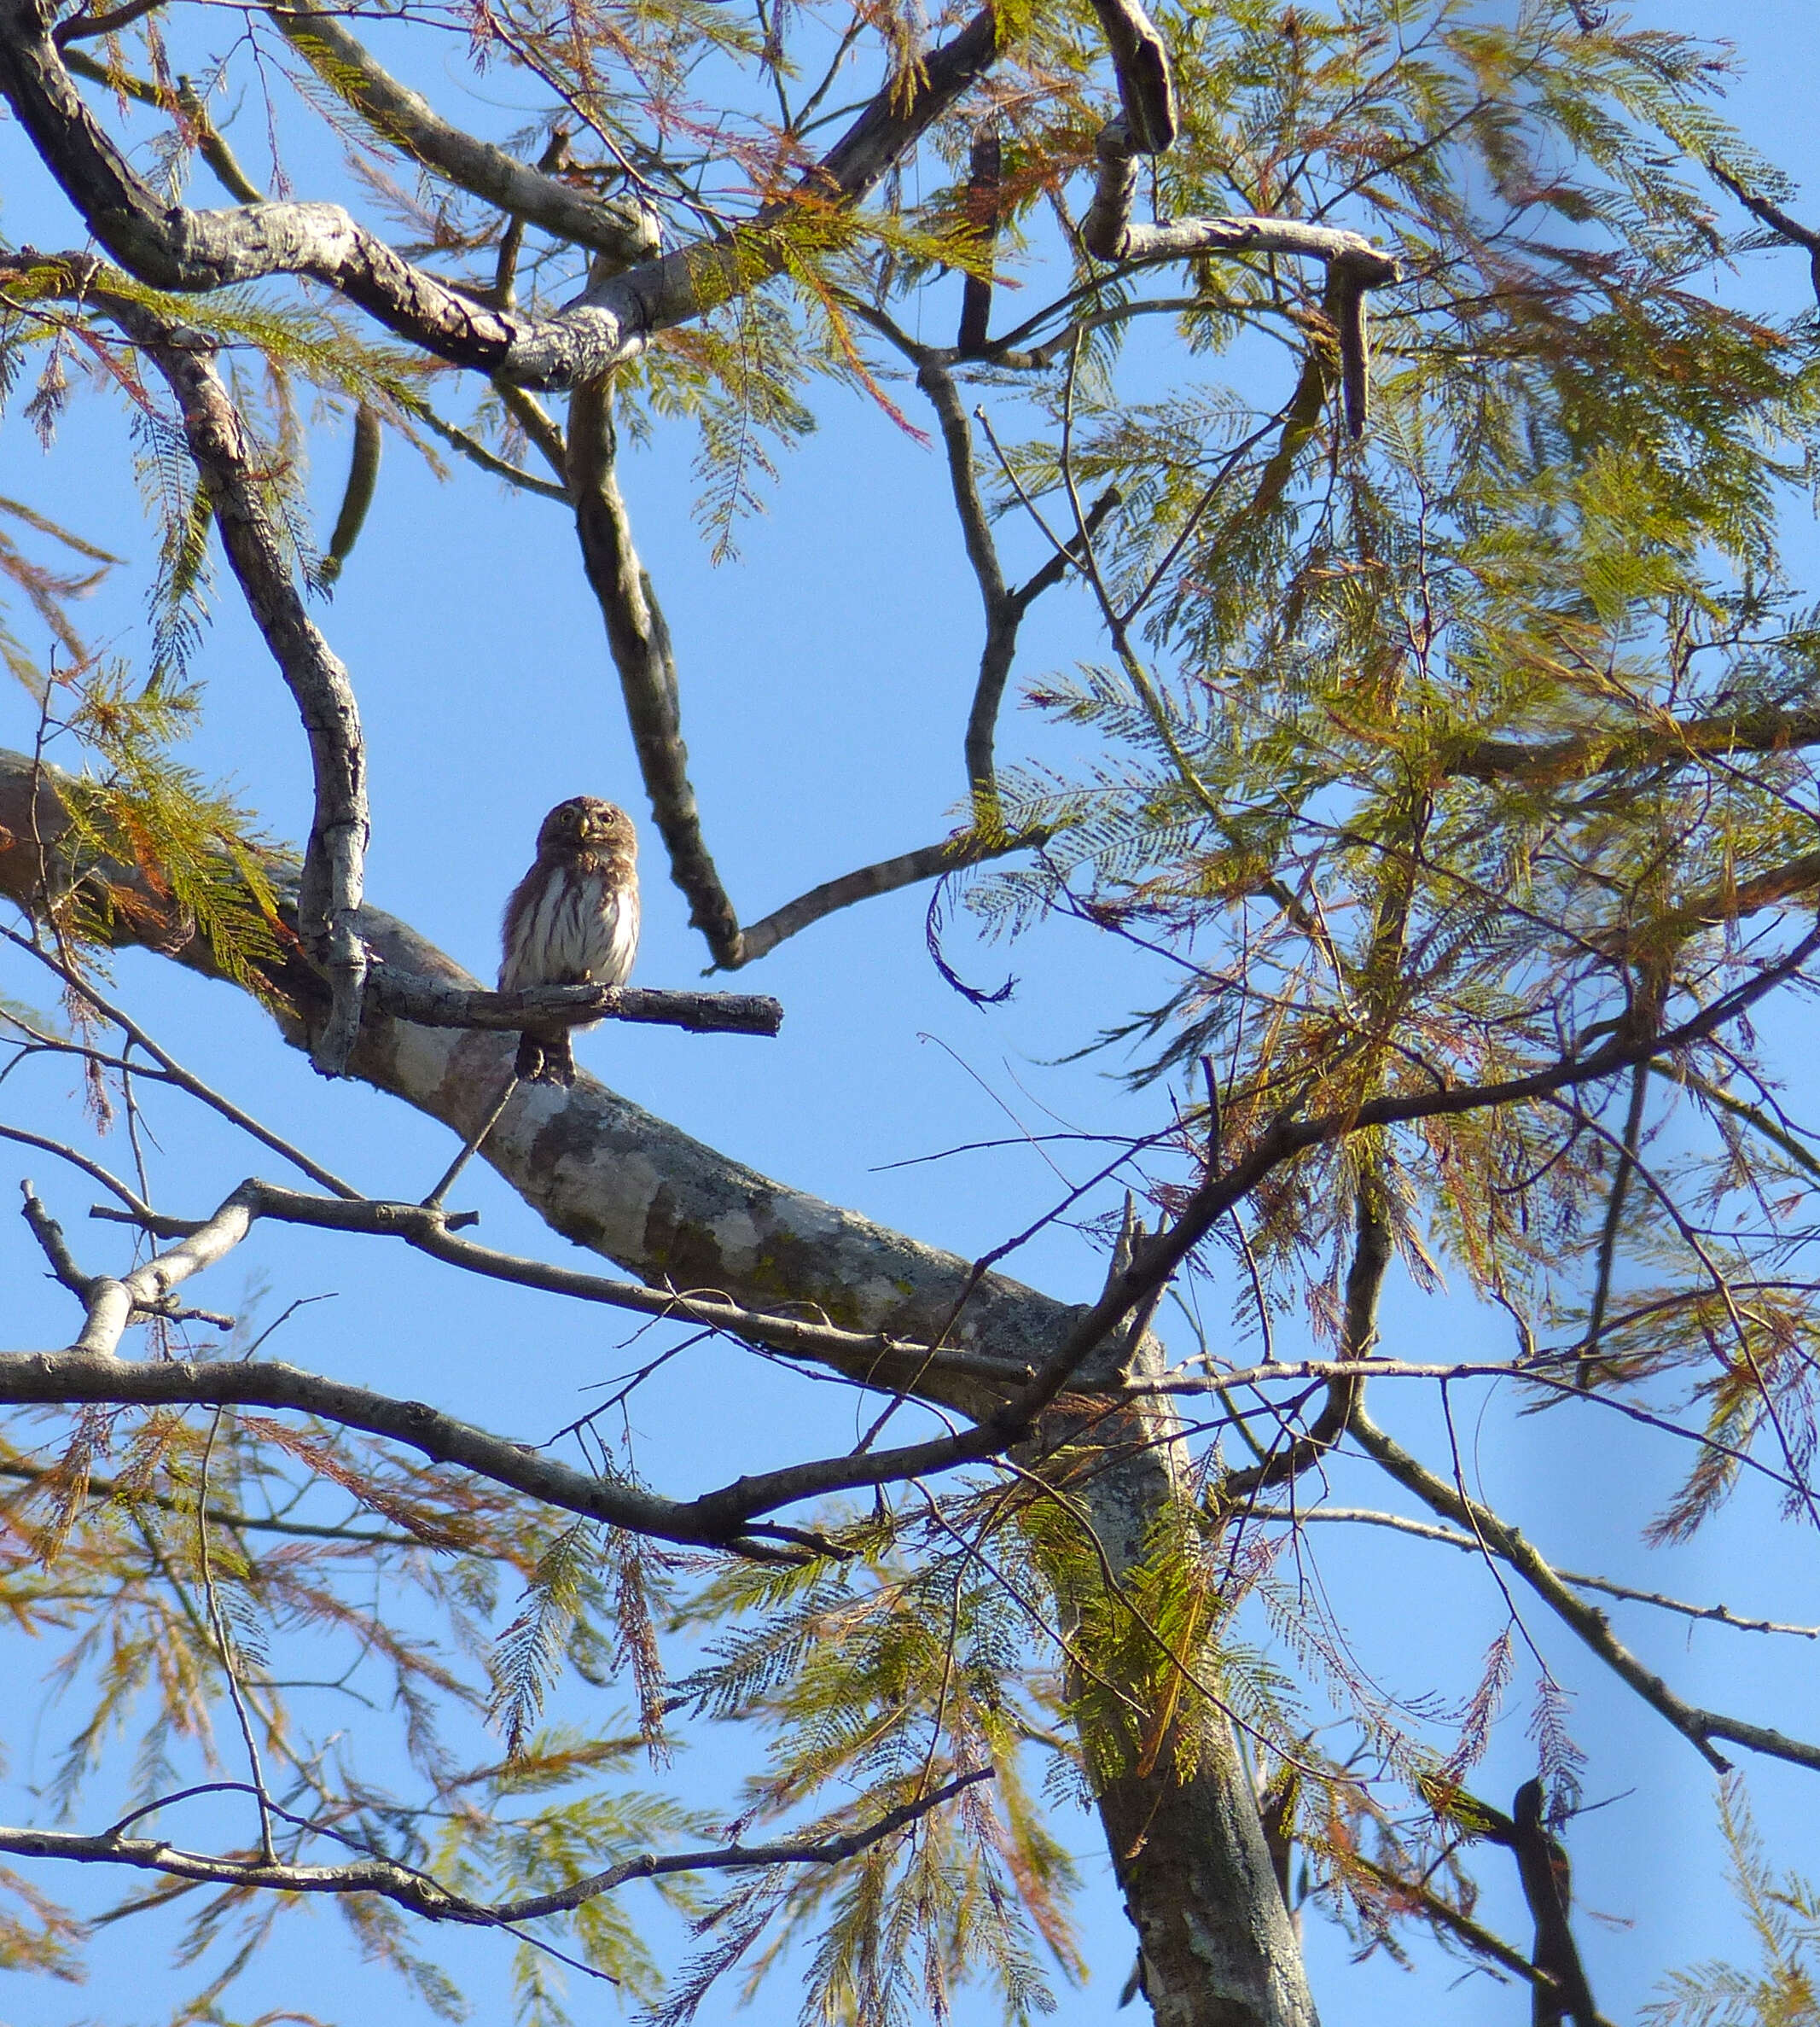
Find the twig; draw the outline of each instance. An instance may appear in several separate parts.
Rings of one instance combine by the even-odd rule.
[[[1393,1238],[1382,1181],[1374,1172],[1360,1175],[1356,1189],[1354,1252],[1346,1282],[1340,1336],[1340,1356],[1348,1364],[1367,1365],[1377,1337],[1377,1313],[1385,1277],[1393,1256]],[[1260,1490],[1296,1477],[1329,1453],[1343,1440],[1353,1411],[1364,1398],[1364,1377],[1362,1370],[1330,1382],[1323,1411],[1305,1431],[1263,1461],[1229,1474],[1218,1488],[1218,1503],[1228,1512],[1254,1499]]]
[[[1040,829],[992,839],[965,831],[916,850],[854,871],[809,890],[741,931],[736,969],[753,962],[815,922],[846,906],[967,866],[1041,845],[1049,833]]]
[[[207,1518],[224,1529],[370,1546],[414,1549],[423,1546],[423,1538],[409,1533],[389,1533],[294,1521],[274,1515],[258,1515],[212,1503],[205,1507]],[[90,1473],[85,1482],[89,1495],[96,1501],[148,1504],[170,1512],[190,1515],[196,1511],[195,1501],[151,1492],[137,1485],[128,1488],[122,1481]],[[0,1477],[38,1485],[55,1475],[52,1467],[32,1465],[17,1459],[0,1459]],[[465,1552],[482,1552],[462,1542]]]
[[[361,1192],[195,1075],[168,1053],[123,1010],[103,997],[88,979],[17,933],[0,925],[0,937],[47,965],[73,993],[92,1006],[155,1061],[177,1086],[212,1109],[334,1194],[350,1200],[359,1199]],[[137,1201],[117,1182],[73,1152],[67,1156],[127,1201]],[[9,1132],[9,1137],[24,1138],[21,1133]],[[54,1143],[33,1143],[54,1147]]]
[[[1473,1535],[1379,1509],[1323,1506],[1295,1511],[1253,1509],[1248,1517],[1255,1524],[1299,1526],[1312,1523],[1369,1525],[1388,1529],[1477,1554],[1482,1545]],[[1711,1621],[1738,1630],[1820,1640],[1820,1627],[1742,1617],[1724,1605],[1701,1606],[1602,1577],[1557,1568],[1555,1574],[1575,1588],[1593,1590],[1619,1599],[1646,1605],[1699,1621]]]
[[[423,1201],[421,1208],[434,1210],[441,1206],[450,1188],[503,1115],[520,1082],[515,1069],[509,1071],[497,1101],[480,1127],[473,1133]]]
[[[277,1863],[271,1831],[271,1810],[258,1747],[241,1692],[235,1657],[219,1606],[214,1581],[206,1513],[209,1471],[214,1446],[224,1410],[218,1407],[212,1418],[201,1462],[197,1506],[195,1515],[199,1561],[206,1611],[248,1758],[259,1815],[262,1859],[269,1866]]]
[[[990,1766],[959,1775],[943,1788],[890,1811],[863,1829],[820,1840],[641,1856],[561,1891],[527,1901],[488,1905],[455,1894],[426,1875],[381,1857],[342,1867],[318,1867],[247,1860],[182,1850],[161,1840],[0,1826],[0,1850],[15,1855],[124,1865],[201,1883],[313,1894],[375,1893],[428,1919],[474,1925],[509,1927],[543,1914],[567,1911],[633,1879],[701,1871],[748,1869],[777,1864],[834,1864],[869,1849],[994,1773]]]
[[[1353,1414],[1351,1435],[1393,1477],[1438,1513],[1468,1525],[1501,1560],[1506,1561],[1607,1665],[1695,1745],[1709,1764],[1723,1773],[1732,1764],[1711,1743],[1717,1737],[1768,1755],[1820,1770],[1820,1745],[1788,1738],[1782,1733],[1689,1704],[1643,1665],[1616,1638],[1604,1613],[1577,1599],[1561,1576],[1515,1528],[1428,1471],[1358,1408]]]
[[[535,476],[499,456],[468,432],[443,419],[427,405],[411,409],[410,415],[472,463],[518,488],[545,498],[566,503],[568,498],[566,486]]]

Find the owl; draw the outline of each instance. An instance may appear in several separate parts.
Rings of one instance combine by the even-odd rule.
[[[539,826],[534,864],[508,900],[503,917],[499,990],[513,991],[544,984],[623,984],[632,968],[640,926],[636,833],[625,813],[612,803],[590,796],[576,796],[556,805]],[[567,1027],[526,1029],[521,1035],[515,1068],[520,1079],[572,1084],[575,1067]]]

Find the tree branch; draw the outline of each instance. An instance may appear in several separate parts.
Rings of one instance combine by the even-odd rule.
[[[960,1352],[992,1354],[1005,1365],[1033,1370],[1079,1310],[994,1273],[975,1277],[971,1262],[874,1225],[863,1216],[783,1186],[693,1139],[584,1075],[569,1092],[524,1087],[486,1141],[482,1157],[555,1229],[658,1285],[728,1291],[753,1308],[794,1308],[850,1331]],[[462,1141],[483,1121],[511,1063],[512,1044],[502,1035],[425,1027],[377,1016],[364,1022],[351,1071],[441,1121]],[[0,891],[28,906],[43,877],[32,838],[54,858],[68,822],[55,796],[55,770],[36,766],[29,754],[0,753],[0,829],[15,842],[0,853]],[[478,982],[403,923],[367,906],[358,926],[379,970],[479,992]],[[149,915],[118,911],[109,933],[122,946],[143,942],[206,976],[220,976],[201,938],[172,950]],[[934,1368],[912,1391],[969,1416],[1000,1406],[1003,1393]],[[290,1002],[309,983],[299,966],[272,981],[267,1008],[294,1046],[306,1042],[305,1017]],[[340,1180],[327,1184],[336,1194],[356,1194]]]
[[[555,1027],[584,1024],[602,1019],[671,1026],[694,1031],[775,1036],[781,1028],[784,1010],[776,999],[762,995],[644,987],[590,986],[538,987],[514,992],[466,991],[430,978],[404,976],[376,964],[366,974],[365,999],[368,1009],[426,1026],[517,1033],[530,1016]]]
[[[1694,764],[1707,757],[1778,753],[1820,743],[1820,708],[1803,707],[1720,713],[1682,720],[1649,713],[1643,722],[1626,726],[1592,728],[1545,743],[1489,739],[1464,740],[1443,760],[1446,772],[1490,783],[1503,780],[1547,786],[1561,785],[1611,773]]]
[[[358,706],[346,668],[306,613],[259,482],[244,422],[214,370],[210,350],[128,298],[104,297],[106,311],[142,346],[167,382],[179,405],[185,436],[247,606],[297,705],[308,738],[313,773],[314,809],[298,895],[299,932],[305,947],[330,981],[331,1003],[311,1057],[326,1076],[343,1075],[358,1029],[368,957],[355,923],[363,896],[364,851],[369,833],[363,739]]]
[[[1478,1557],[1486,1545],[1472,1534],[1380,1510],[1321,1505],[1305,1509],[1253,1510],[1246,1517],[1252,1524],[1298,1526],[1311,1523],[1358,1524],[1382,1528],[1451,1546]],[[1602,1577],[1557,1568],[1555,1574],[1574,1588],[1593,1590],[1624,1601],[1646,1605],[1692,1619],[1715,1622],[1739,1630],[1820,1640],[1820,1627],[1742,1617],[1724,1605],[1701,1606]]]
[[[1339,1354],[1344,1362],[1368,1361],[1377,1340],[1377,1314],[1384,1279],[1393,1255],[1393,1237],[1381,1180],[1374,1174],[1361,1174],[1356,1191],[1354,1253],[1346,1282]],[[1330,1381],[1323,1410],[1306,1430],[1259,1463],[1226,1475],[1214,1497],[1222,1511],[1232,1512],[1267,1487],[1280,1484],[1316,1465],[1340,1442],[1364,1395],[1365,1376],[1358,1372]]]
[[[1034,830],[1015,836],[984,837],[974,832],[960,832],[930,845],[856,870],[811,889],[741,931],[738,965],[749,964],[809,925],[839,910],[966,866],[1040,845],[1050,834]]]
[[[696,1324],[793,1357],[814,1359],[863,1383],[881,1389],[929,1370],[961,1375],[1006,1393],[1028,1379],[1030,1369],[976,1353],[940,1350],[875,1334],[844,1331],[829,1324],[743,1307],[716,1291],[654,1288],[508,1254],[456,1236],[475,1214],[448,1213],[435,1206],[365,1199],[357,1201],[311,1197],[264,1182],[243,1185],[258,1216],[309,1227],[396,1238],[448,1265],[507,1283],[664,1319]],[[201,1229],[201,1222],[96,1205],[90,1214],[105,1221],[131,1224],[165,1239],[187,1238]]]
[[[553,178],[442,119],[420,95],[392,78],[334,15],[278,1],[265,10],[280,32],[329,85],[363,116],[386,143],[497,208],[563,239],[609,256],[623,267],[649,260],[660,250],[661,230],[656,214],[633,196],[604,199]]]
[[[449,362],[532,387],[566,387],[599,376],[641,350],[652,332],[686,322],[777,273],[785,256],[770,229],[797,200],[792,196],[765,208],[753,222],[596,282],[562,311],[545,319],[480,303],[407,261],[337,205],[310,202],[265,203],[224,213],[170,206],[140,178],[80,98],[49,34],[46,0],[0,0],[0,88],[40,155],[106,250],[143,283],[181,292],[205,292],[282,273],[310,277],[331,287],[398,334]],[[903,153],[990,67],[997,55],[996,19],[989,8],[911,71],[892,75],[836,145],[800,180],[798,195],[844,207],[860,202]],[[98,278],[102,266],[84,255],[65,259],[71,274]],[[30,270],[38,262],[23,255],[6,267]]]
[[[639,1856],[555,1893],[527,1900],[489,1905],[455,1893],[422,1873],[379,1857],[337,1867],[310,1866],[186,1851],[161,1840],[0,1826],[0,1850],[14,1855],[122,1865],[194,1882],[299,1893],[379,1895],[428,1919],[478,1925],[513,1925],[545,1914],[567,1911],[634,1879],[701,1871],[750,1869],[776,1865],[836,1863],[866,1850],[995,1774],[990,1767],[965,1773],[917,1800],[895,1808],[861,1830],[819,1840]]]
[[[1368,342],[1365,303],[1367,292],[1401,279],[1400,264],[1358,234],[1294,220],[1240,217],[1185,219],[1154,224],[1137,224],[1132,218],[1137,183],[1137,157],[1157,151],[1128,115],[1103,127],[1096,142],[1098,176],[1094,199],[1080,226],[1081,242],[1090,254],[1108,263],[1126,265],[1245,253],[1277,253],[1322,260],[1329,268],[1328,312],[1335,330],[1348,429],[1355,439],[1363,434],[1368,406]],[[1098,0],[1103,9],[1114,0]]]
[[[210,116],[202,100],[183,79],[179,81],[175,96],[175,108],[194,131],[197,151],[226,190],[241,203],[255,204],[265,202],[265,194],[249,179]],[[167,88],[109,69],[78,51],[64,47],[62,61],[72,73],[163,112],[172,110],[172,95]],[[85,32],[104,32],[98,24]],[[77,26],[77,20],[62,25],[66,29]]]
[[[616,474],[616,441],[610,386],[603,380],[577,387],[571,399],[567,448],[569,487],[585,572],[602,615],[647,795],[667,852],[672,880],[689,902],[691,924],[702,933],[717,967],[733,969],[741,961],[738,917],[705,842],[681,730],[679,688],[670,638],[649,578],[638,559]]]
[[[1422,1465],[1358,1407],[1353,1413],[1351,1434],[1390,1476],[1436,1512],[1471,1528],[1491,1551],[1511,1565],[1599,1658],[1689,1740],[1717,1771],[1729,1771],[1731,1763],[1711,1743],[1718,1737],[1757,1751],[1820,1770],[1820,1746],[1689,1704],[1637,1660],[1614,1635],[1605,1613],[1576,1598],[1566,1581],[1518,1531],[1480,1502],[1469,1499]]]

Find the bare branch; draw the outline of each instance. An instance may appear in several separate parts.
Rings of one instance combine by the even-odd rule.
[[[566,503],[569,496],[565,486],[528,473],[494,452],[468,432],[441,418],[427,406],[411,411],[415,420],[421,422],[467,459],[515,487],[548,499]]]
[[[96,1279],[85,1273],[76,1262],[60,1224],[48,1211],[28,1179],[20,1184],[23,1198],[22,1214],[49,1263],[55,1278],[86,1306],[96,1290]],[[218,1328],[231,1329],[235,1319],[214,1313],[183,1308],[167,1296],[135,1302],[128,1322],[141,1322],[154,1315],[173,1320],[208,1322]]]
[[[1119,120],[1102,128],[1096,144],[1100,173],[1095,199],[1081,225],[1082,242],[1096,258],[1112,263],[1134,264],[1214,254],[1273,253],[1346,265],[1365,288],[1390,285],[1400,277],[1398,262],[1357,233],[1295,220],[1241,216],[1180,220],[1157,225],[1137,224],[1131,218],[1137,180],[1133,142]]]
[[[638,559],[616,472],[616,441],[610,386],[600,381],[577,388],[571,399],[567,447],[569,486],[586,575],[602,610],[647,794],[669,858],[672,880],[689,901],[691,924],[701,931],[717,966],[735,969],[742,959],[738,917],[705,842],[681,729],[679,689],[670,638],[649,578]]]
[[[1391,1512],[1372,1509],[1321,1505],[1305,1509],[1253,1510],[1247,1517],[1247,1523],[1299,1526],[1311,1523],[1366,1525],[1388,1529],[1480,1555],[1483,1546],[1474,1535]],[[1820,1627],[1740,1616],[1724,1605],[1701,1606],[1602,1577],[1556,1568],[1555,1575],[1575,1588],[1592,1590],[1624,1601],[1639,1603],[1695,1620],[1712,1622],[1740,1630],[1820,1640]]]
[[[914,851],[861,868],[814,888],[741,932],[740,966],[755,961],[782,941],[828,915],[857,903],[972,865],[1040,845],[1050,834],[1039,829],[1018,835],[985,838],[974,832],[962,832]]]
[[[749,1869],[778,1865],[836,1863],[869,1849],[994,1774],[991,1767],[968,1771],[914,1802],[900,1805],[860,1830],[820,1840],[642,1855],[554,1895],[489,1906],[454,1893],[422,1873],[379,1857],[338,1867],[320,1867],[186,1851],[158,1839],[0,1827],[0,1850],[14,1855],[127,1866],[194,1882],[299,1893],[379,1895],[428,1919],[489,1926],[509,1926],[551,1913],[567,1911],[634,1879],[701,1871]],[[212,1784],[240,1790],[244,1784]]]
[[[1690,1742],[1716,1770],[1728,1771],[1731,1764],[1711,1741],[1720,1738],[1770,1756],[1820,1770],[1820,1746],[1689,1704],[1642,1663],[1615,1638],[1605,1613],[1576,1598],[1562,1577],[1521,1534],[1480,1502],[1471,1500],[1422,1465],[1358,1407],[1353,1413],[1351,1434],[1391,1476],[1436,1512],[1473,1528],[1488,1546],[1517,1571],[1596,1656]]]
[[[125,5],[95,14],[85,9],[57,25],[53,32],[53,40],[60,49],[73,40],[111,35],[161,7],[166,0],[125,0]]]
[[[223,542],[255,620],[299,711],[310,745],[315,806],[298,898],[299,929],[305,947],[330,980],[331,1004],[311,1057],[326,1075],[341,1076],[358,1033],[367,957],[355,923],[363,896],[364,852],[369,832],[363,740],[358,707],[346,670],[306,612],[287,559],[287,551],[253,474],[257,463],[243,422],[205,348],[129,298],[108,299],[107,311],[144,347],[177,397],[188,445],[206,487]]]
[[[779,1559],[781,1552],[755,1536],[777,1530],[724,1526],[718,1506],[698,1519],[696,1508],[646,1494],[620,1480],[594,1477],[541,1454],[532,1446],[490,1434],[417,1401],[404,1401],[276,1362],[238,1360],[124,1361],[89,1344],[117,1337],[132,1299],[128,1283],[113,1281],[102,1287],[81,1338],[66,1351],[0,1353],[0,1403],[64,1405],[80,1402],[160,1406],[253,1406],[298,1411],[406,1445],[436,1463],[456,1465],[548,1505],[661,1540],[726,1549],[765,1559]],[[232,1240],[235,1219],[245,1220],[244,1207],[236,1206],[209,1229],[208,1244],[218,1254]],[[180,1249],[151,1264],[171,1273],[180,1265]]]
[[[602,1019],[671,1026],[694,1031],[775,1036],[781,1028],[784,1011],[777,999],[762,995],[628,987],[538,987],[508,993],[462,990],[433,979],[401,976],[380,964],[367,973],[366,1003],[374,1011],[427,1026],[516,1033],[531,1015],[552,1026],[582,1025]]]
[[[250,1182],[241,1186],[259,1216],[305,1226],[396,1238],[446,1264],[507,1283],[666,1319],[699,1325],[794,1357],[814,1358],[869,1386],[888,1388],[904,1374],[931,1367],[1009,1390],[1028,1379],[1030,1368],[977,1354],[930,1348],[885,1336],[842,1330],[831,1324],[746,1308],[713,1290],[654,1288],[506,1254],[456,1235],[476,1214],[445,1212],[434,1205],[313,1197],[265,1183]],[[96,1206],[90,1215],[112,1222],[131,1223],[166,1239],[191,1237],[201,1223]]]

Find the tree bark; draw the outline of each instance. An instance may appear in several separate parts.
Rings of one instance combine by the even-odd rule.
[[[555,1230],[652,1284],[720,1289],[752,1308],[800,1302],[848,1329],[933,1341],[1035,1367],[1055,1348],[1083,1311],[995,1273],[973,1279],[971,1263],[768,1179],[636,1107],[584,1073],[570,1090],[521,1086],[487,1140],[484,1157]],[[1126,1907],[1138,1934],[1150,2003],[1165,2027],[1316,2027],[1300,1954],[1271,1865],[1252,1789],[1235,1746],[1181,1781],[1165,1755],[1150,1775],[1113,1781],[1099,1803]],[[507,1037],[369,1017],[351,1058],[348,1072],[468,1137],[481,1122],[503,1086],[513,1045]],[[1105,1467],[1072,1481],[1116,1577],[1134,1568],[1174,1492],[1179,1465],[1173,1410],[1158,1399],[1128,1407],[1096,1439],[1108,1447]],[[42,771],[34,823],[31,758],[0,750],[0,893],[28,907],[41,887],[34,837],[47,848],[49,891],[56,892],[55,844],[65,826],[50,769]],[[475,981],[406,924],[368,906],[359,912],[358,932],[382,964],[472,990]],[[918,1395],[971,1416],[987,1414],[1003,1394],[964,1373],[930,1372]],[[212,975],[206,948],[196,937],[174,948],[167,926],[135,913],[115,915],[117,933]],[[274,1009],[288,1042],[307,1051],[304,1009]]]

